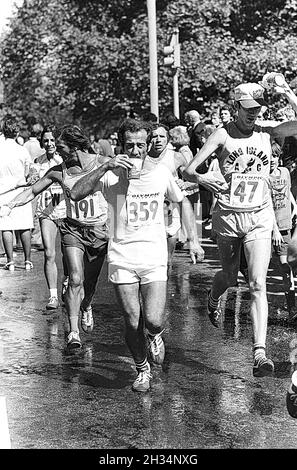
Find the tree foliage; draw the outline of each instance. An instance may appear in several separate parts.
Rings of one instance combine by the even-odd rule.
[[[42,122],[53,121],[59,124],[75,121],[92,130],[103,129],[122,118],[131,110],[140,115],[149,110],[150,105],[147,4],[145,0],[25,0],[11,24],[11,29],[1,42],[1,73],[5,94],[5,111],[12,110],[24,124],[32,114]],[[181,46],[181,66],[179,73],[180,114],[193,107],[205,113],[214,107],[232,100],[230,90],[240,82],[260,80],[266,71],[277,70],[284,73],[288,81],[293,83],[297,73],[297,62],[295,58],[297,21],[297,0],[195,0],[156,0],[157,14],[159,102],[161,116],[172,109],[172,70],[163,66],[162,50],[169,42],[173,28],[178,26]],[[269,97],[275,103],[277,98]]]

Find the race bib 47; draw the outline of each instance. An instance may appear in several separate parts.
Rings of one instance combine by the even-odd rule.
[[[260,206],[263,202],[264,190],[264,185],[265,181],[262,176],[253,174],[249,174],[233,173],[232,176],[230,192],[230,204],[235,208],[249,209]]]

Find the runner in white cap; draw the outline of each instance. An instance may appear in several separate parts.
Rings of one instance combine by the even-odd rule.
[[[270,168],[271,146],[271,139],[286,137],[297,133],[297,121],[286,122],[279,125],[262,127],[255,123],[262,106],[267,105],[264,99],[264,88],[256,83],[245,83],[235,87],[234,96],[238,113],[237,119],[214,132],[187,168],[184,175],[189,179],[204,185],[215,193],[218,199],[213,215],[213,227],[217,234],[217,241],[222,265],[222,269],[215,276],[208,300],[209,317],[214,326],[220,327],[221,321],[220,298],[227,288],[236,285],[239,265],[240,251],[243,242],[248,265],[249,283],[251,298],[251,306],[250,311],[253,329],[253,346],[254,358],[253,375],[257,377],[271,375],[274,370],[274,363],[265,356],[268,310],[266,287],[266,278],[271,252],[271,236],[273,224],[272,206],[268,181]],[[210,180],[207,174],[197,174],[196,169],[214,153],[217,154],[221,171],[226,182],[214,179]]]

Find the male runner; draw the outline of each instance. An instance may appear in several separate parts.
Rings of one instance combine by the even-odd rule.
[[[185,171],[185,177],[192,181],[197,181],[214,192],[218,199],[213,215],[213,227],[217,234],[217,241],[222,265],[222,269],[215,276],[208,300],[209,317],[215,328],[221,325],[221,312],[218,300],[228,287],[236,285],[241,247],[243,242],[248,266],[249,284],[251,296],[251,314],[253,330],[253,348],[254,358],[253,375],[257,377],[271,375],[274,370],[274,363],[265,356],[268,310],[266,290],[266,278],[271,252],[271,235],[273,224],[273,212],[268,182],[269,176],[271,152],[271,139],[281,138],[297,133],[297,121],[286,122],[274,127],[257,125],[255,122],[263,105],[267,105],[264,100],[264,88],[257,83],[245,83],[235,87],[235,99],[238,115],[236,120],[215,131],[189,165]],[[207,174],[197,174],[196,169],[214,153],[217,154],[221,171],[225,179],[225,182],[209,178]]]
[[[69,350],[81,347],[78,322],[80,311],[81,313],[81,326],[84,332],[91,332],[93,328],[93,320],[91,302],[95,291],[96,285],[105,257],[107,246],[107,204],[102,194],[98,192],[86,197],[79,202],[75,202],[70,199],[70,191],[72,187],[82,176],[87,175],[104,162],[106,158],[89,152],[90,146],[89,140],[82,132],[79,127],[70,125],[64,127],[56,141],[57,151],[63,159],[63,163],[53,167],[39,180],[7,204],[2,206],[0,210],[0,217],[9,214],[12,208],[21,206],[30,201],[54,183],[59,183],[63,188],[65,199],[67,217],[62,221],[60,228],[64,255],[67,263],[69,282],[64,298],[67,315],[67,321],[65,327],[67,335],[67,349]]]
[[[71,197],[78,201],[95,191],[102,191],[109,204],[110,216],[110,236],[108,249],[109,279],[113,283],[118,300],[123,312],[126,326],[126,342],[133,357],[138,375],[132,386],[133,391],[144,392],[150,388],[151,371],[148,359],[148,352],[155,363],[161,364],[164,359],[165,349],[161,334],[164,328],[165,320],[164,313],[165,309],[167,276],[167,249],[163,207],[165,194],[170,200],[177,202],[183,200],[183,194],[176,184],[170,171],[163,165],[150,167],[146,161],[152,135],[150,124],[132,119],[127,119],[121,125],[118,134],[123,152],[77,182],[71,192]],[[139,170],[134,179],[128,179],[129,172],[133,165]]]

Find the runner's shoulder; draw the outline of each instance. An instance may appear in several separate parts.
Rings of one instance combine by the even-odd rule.
[[[208,140],[216,141],[219,145],[224,143],[226,140],[227,135],[231,135],[232,133],[231,131],[234,125],[233,122],[218,128],[213,131],[208,138]],[[231,124],[232,124],[232,126],[228,125]]]

